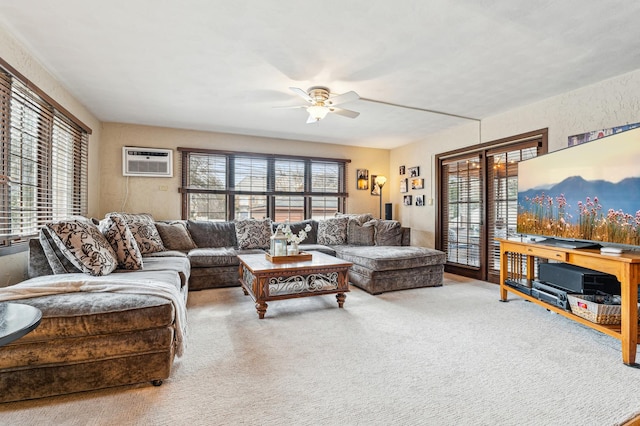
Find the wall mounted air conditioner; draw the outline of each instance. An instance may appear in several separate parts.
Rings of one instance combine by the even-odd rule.
[[[123,176],[165,177],[173,177],[173,164],[172,157],[173,151],[170,149],[161,149],[137,147],[123,147]]]

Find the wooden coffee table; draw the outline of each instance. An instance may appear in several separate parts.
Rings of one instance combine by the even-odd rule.
[[[238,255],[240,263],[239,268],[239,280],[245,295],[251,295],[254,301],[259,318],[263,319],[267,309],[267,301],[287,299],[336,293],[336,297],[339,308],[342,308],[346,297],[345,293],[349,292],[348,281],[348,270],[353,264],[320,252],[311,252],[312,260],[282,263],[273,263],[265,258],[265,254],[254,254]]]

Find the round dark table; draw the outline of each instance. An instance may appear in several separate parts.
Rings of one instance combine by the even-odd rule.
[[[4,345],[17,339],[25,335],[37,327],[41,322],[42,314],[40,310],[32,306],[18,303],[6,302],[0,302],[0,346]]]

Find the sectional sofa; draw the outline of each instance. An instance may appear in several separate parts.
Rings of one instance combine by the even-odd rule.
[[[175,355],[183,355],[186,330],[186,301],[189,290],[199,290],[238,285],[238,253],[265,252],[276,225],[269,220],[243,220],[232,222],[186,221],[156,221],[148,214],[108,213],[102,221],[77,220],[45,225],[38,238],[30,241],[28,280],[13,286],[0,288],[0,300],[29,304],[39,308],[44,313],[40,326],[22,338],[0,348],[0,402],[23,400],[135,383],[150,382],[159,386],[170,374]],[[438,250],[409,246],[409,230],[395,221],[378,221],[367,215],[341,215],[332,219],[288,224],[294,233],[310,224],[311,230],[299,248],[304,251],[321,251],[354,263],[349,276],[351,283],[373,294],[402,289],[442,285],[445,255]]]

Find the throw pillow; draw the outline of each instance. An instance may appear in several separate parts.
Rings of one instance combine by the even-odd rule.
[[[348,222],[347,235],[347,243],[351,245],[364,246],[373,246],[375,239],[375,221],[368,221],[361,225],[357,219],[350,218]]]
[[[236,220],[235,225],[238,249],[268,249],[270,245],[271,229],[271,219],[258,220],[252,219],[245,219],[241,220]]]
[[[158,232],[162,240],[164,247],[168,250],[188,251],[197,247],[186,227],[185,222],[172,222],[170,223],[156,222],[155,225]]]
[[[143,268],[143,258],[136,241],[126,222],[122,216],[117,214],[112,214],[101,226],[101,230],[115,252],[118,264],[118,268],[129,270],[139,270]]]
[[[109,218],[111,215],[118,214],[124,219],[135,239],[141,254],[147,254],[165,250],[162,240],[155,226],[153,218],[150,214],[144,213],[139,214],[121,213],[113,212],[105,214],[105,218]]]
[[[375,245],[380,246],[402,246],[402,230],[400,222],[393,220],[375,220]]]
[[[318,244],[327,245],[339,245],[346,244],[347,238],[347,226],[349,218],[345,216],[341,217],[337,217],[319,221],[318,226]]]
[[[51,230],[45,226],[40,229],[39,240],[48,263],[50,266],[53,273],[55,274],[78,273],[83,271],[78,268],[62,253],[53,239]]]
[[[336,212],[334,217],[348,217],[349,219],[353,219],[357,221],[360,225],[362,225],[367,222],[374,219],[373,215],[371,213],[359,214],[348,214],[344,213]]]
[[[117,259],[112,247],[100,231],[93,223],[84,221],[65,221],[61,222],[49,223],[45,225],[49,230],[53,241],[63,255],[76,267],[83,272],[91,275],[98,276],[106,275],[112,272],[117,266]]]

